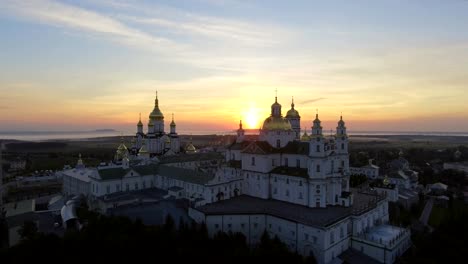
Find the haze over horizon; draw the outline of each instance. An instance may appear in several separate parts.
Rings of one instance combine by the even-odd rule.
[[[310,129],[317,108],[325,130],[334,129],[341,113],[350,131],[417,131],[468,132],[468,106],[466,102],[468,89],[468,1],[299,1],[295,2],[273,1],[202,0],[186,1],[51,1],[20,1],[0,0],[0,131],[11,130],[89,130],[107,128],[126,131],[135,130],[140,111],[145,128],[154,104],[155,90],[158,90],[160,108],[168,125],[174,112],[178,131],[222,131],[236,129],[241,118],[247,128],[259,128],[264,118],[268,117],[277,89],[284,116],[290,107],[292,95],[304,128]]]

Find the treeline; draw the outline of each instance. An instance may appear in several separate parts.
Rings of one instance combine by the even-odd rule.
[[[444,216],[443,220],[439,226],[431,233],[429,232],[417,233],[413,234],[412,239],[414,245],[411,251],[402,259],[402,263],[459,263],[465,263],[468,256],[468,205],[458,206],[453,206],[449,203],[448,214]]]
[[[205,225],[189,224],[182,222],[177,226],[173,219],[168,217],[165,224],[161,226],[144,226],[141,221],[132,221],[126,217],[105,216],[89,213],[87,226],[80,231],[68,231],[63,238],[53,235],[45,235],[32,231],[30,226],[25,225],[22,230],[23,240],[20,244],[2,252],[0,258],[6,263],[47,260],[52,258],[56,260],[62,258],[69,259],[73,262],[105,260],[106,262],[130,258],[134,260],[141,259],[149,260],[156,263],[161,260],[168,259],[191,258],[191,261],[217,262],[221,263],[243,257],[255,257],[270,258],[291,263],[315,263],[314,258],[305,259],[297,254],[289,252],[286,246],[277,238],[270,238],[267,233],[263,234],[260,244],[252,248],[247,245],[245,236],[239,233],[234,234],[219,233],[213,238],[209,238]]]

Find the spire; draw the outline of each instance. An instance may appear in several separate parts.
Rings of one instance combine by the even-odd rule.
[[[277,89],[275,89],[275,103],[277,103]]]
[[[318,117],[318,109],[316,109],[316,120],[315,118],[314,122],[320,122],[319,118]]]
[[[170,124],[171,127],[175,127],[176,125],[174,121],[174,113],[172,113],[172,120]]]
[[[141,126],[142,128],[143,124],[141,121],[141,111],[139,114],[139,121],[137,125],[138,126],[140,127]]]
[[[239,127],[240,130],[242,130],[242,120],[240,120]]]
[[[291,107],[293,110],[295,105],[294,102],[294,98],[292,95],[292,100]]]
[[[156,94],[155,103],[155,107],[158,107],[158,96],[157,91],[156,89]]]

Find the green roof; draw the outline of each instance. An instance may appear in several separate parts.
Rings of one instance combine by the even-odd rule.
[[[129,171],[133,170],[142,176],[147,175],[156,175],[156,174],[170,178],[197,184],[205,184],[214,178],[214,175],[206,173],[202,171],[197,170],[185,169],[171,166],[151,164],[147,165],[135,166],[128,169],[118,168],[114,168],[102,169],[98,170],[101,180],[111,180],[122,179]]]
[[[184,154],[180,154],[171,156],[161,157],[160,156],[160,160],[161,164],[175,163],[184,162],[201,161],[218,160],[224,160],[224,156],[220,153],[216,152],[207,152],[209,153],[204,153]]]
[[[99,175],[102,180],[111,180],[120,179],[124,177],[130,170],[131,169],[115,168],[109,168],[107,169],[102,169],[98,170]]]
[[[155,175],[157,171],[158,167],[158,165],[154,164],[148,164],[150,165],[145,165],[130,167],[134,170],[141,175]]]
[[[161,165],[158,169],[158,173],[159,175],[178,180],[192,183],[197,184],[205,184],[207,183],[214,178],[214,175],[199,171],[180,168],[171,166]]]

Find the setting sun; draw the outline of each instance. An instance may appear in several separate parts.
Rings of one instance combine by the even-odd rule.
[[[257,109],[253,107],[250,107],[249,111],[245,113],[244,112],[244,117],[245,123],[247,127],[245,128],[252,129],[259,128],[260,115]]]

